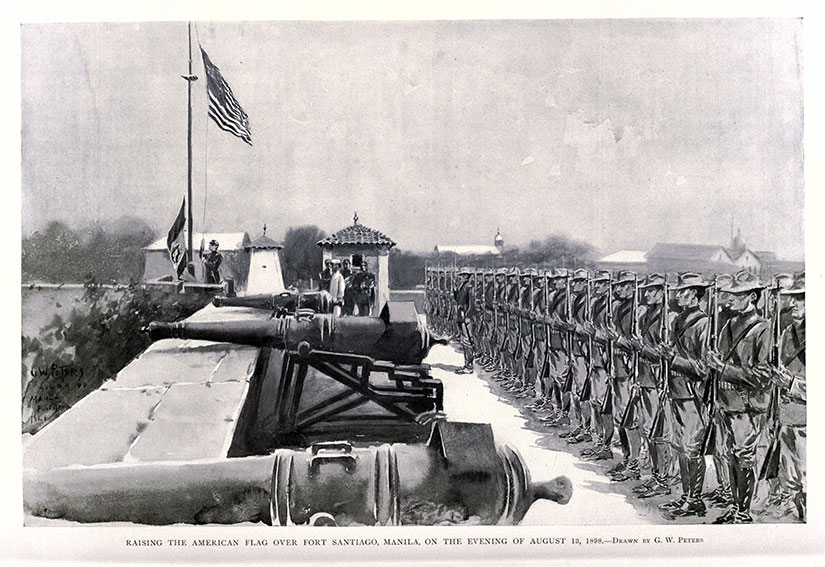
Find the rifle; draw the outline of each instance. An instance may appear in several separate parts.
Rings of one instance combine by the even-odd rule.
[[[779,469],[781,448],[779,435],[781,424],[779,418],[781,392],[778,385],[772,386],[769,410],[769,422],[772,426],[771,434],[771,441],[759,472],[759,479],[761,480],[777,478]],[[782,366],[781,355],[781,335],[782,331],[780,318],[781,308],[778,282],[769,290],[773,296],[774,309],[771,320],[772,342],[770,356],[770,365],[780,371]],[[769,301],[766,297],[766,306]]]
[[[573,363],[574,359],[573,354],[573,331],[569,328],[566,337],[566,350],[568,354],[568,361],[567,374],[562,389],[562,393],[571,393],[573,384],[573,373],[574,375]],[[571,282],[569,275],[566,278],[566,295],[565,302],[566,320],[569,326],[572,324],[572,315]]]
[[[659,397],[659,405],[651,427],[649,442],[653,443],[653,439],[660,438],[664,435],[665,417],[666,414],[665,409],[669,392],[670,359],[667,355],[660,358],[661,371],[660,376],[661,385]],[[670,344],[669,301],[669,289],[666,281],[663,286],[663,303],[661,325],[661,344],[668,346]]]
[[[718,378],[718,372],[715,370],[710,370],[709,375],[709,383],[706,388],[703,402],[708,409],[708,423],[702,445],[704,455],[713,455],[716,446],[717,428],[713,419],[714,414],[717,402]],[[711,319],[710,332],[708,335],[708,350],[716,352],[718,348],[719,332],[718,323],[719,317],[718,294],[717,282],[715,280],[710,290],[710,295],[708,299],[708,303]]]
[[[626,406],[620,423],[622,427],[627,427],[636,421],[638,410],[638,404],[640,400],[639,373],[639,352],[634,349],[632,352],[632,374],[631,378],[633,390]],[[632,313],[631,336],[635,338],[640,336],[638,310],[639,302],[638,275],[634,273],[634,287],[632,299]]]
[[[579,393],[579,397],[581,401],[589,401],[591,396],[592,382],[592,370],[593,362],[592,358],[593,340],[592,335],[587,334],[587,354],[586,373],[585,380]],[[586,287],[585,291],[586,295],[585,310],[585,321],[592,324],[591,285],[591,279],[589,271],[586,278]]]
[[[607,362],[606,366],[607,374],[607,386],[604,398],[601,403],[601,414],[612,414],[613,410],[613,375],[615,370],[614,365],[614,341],[608,336],[607,343]],[[614,323],[612,282],[608,282],[608,288],[606,320],[606,327],[612,331],[614,327]]]

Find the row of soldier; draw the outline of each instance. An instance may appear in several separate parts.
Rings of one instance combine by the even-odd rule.
[[[461,340],[466,365],[458,373],[472,373],[475,360],[516,397],[531,403],[526,408],[546,414],[541,421],[549,427],[571,426],[562,435],[570,445],[588,443],[581,457],[594,461],[614,459],[611,443],[618,436],[622,459],[606,472],[616,481],[639,481],[632,490],[637,498],[650,498],[682,491],[658,507],[666,519],[706,515],[708,505],[725,510],[712,523],[752,523],[754,495],[760,490],[759,512],[767,517],[805,519],[806,484],[805,273],[776,275],[768,285],[747,271],[708,279],[699,274],[649,274],[642,278],[633,273],[558,269],[544,272],[500,268],[496,270],[428,268],[426,279],[428,324],[437,332]],[[706,455],[713,456],[717,489],[704,494]],[[642,481],[641,455],[650,463],[651,475]]]

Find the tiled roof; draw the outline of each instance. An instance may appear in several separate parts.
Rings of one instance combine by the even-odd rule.
[[[350,245],[367,245],[392,247],[397,244],[384,234],[378,231],[361,224],[356,223],[343,229],[328,237],[317,242],[320,247],[330,247]]]
[[[245,247],[248,249],[280,249],[284,247],[265,235],[263,235]]]

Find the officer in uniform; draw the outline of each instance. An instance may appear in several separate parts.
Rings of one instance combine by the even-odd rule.
[[[468,374],[473,372],[474,352],[474,343],[471,322],[476,312],[474,281],[470,268],[462,268],[459,272],[459,281],[455,296],[457,324],[460,332],[460,341],[464,357],[464,367],[455,372],[459,374]]]
[[[669,428],[663,426],[654,431],[655,420],[660,411],[665,411],[661,406],[665,402],[661,359],[656,348],[662,343],[664,326],[670,325],[670,321],[665,319],[664,299],[664,289],[666,278],[665,274],[653,273],[648,275],[639,287],[639,291],[642,295],[643,309],[639,322],[640,337],[633,340],[638,356],[638,382],[640,390],[640,426],[643,442],[647,441],[652,473],[650,478],[632,489],[637,498],[650,498],[671,493],[670,479],[678,474],[667,437]],[[666,412],[659,417],[664,418]]]
[[[209,244],[209,251],[202,259],[204,266],[206,284],[218,284],[221,282],[221,278],[219,270],[223,260],[222,255],[218,252],[219,246],[218,241],[213,239]]]
[[[584,449],[581,453],[582,459],[595,461],[613,459],[613,453],[610,447],[614,432],[613,413],[607,411],[610,404],[605,404],[605,399],[608,394],[609,361],[608,352],[608,337],[606,333],[609,318],[608,311],[611,275],[609,271],[600,270],[595,272],[593,279],[593,291],[591,299],[590,320],[584,326],[586,333],[590,335],[592,340],[590,383],[591,390],[590,401],[592,420],[597,434],[591,447]]]
[[[613,281],[612,292],[614,296],[613,326],[607,331],[614,343],[613,356],[612,388],[614,428],[618,431],[622,455],[622,460],[606,472],[615,481],[639,480],[641,475],[639,460],[641,440],[635,408],[629,406],[634,395],[634,389],[638,389],[637,377],[634,370],[635,364],[632,342],[635,338],[636,294],[637,276],[629,271],[621,270]]]
[[[750,508],[756,484],[755,461],[758,441],[764,430],[770,394],[769,385],[760,374],[753,369],[767,363],[770,349],[770,332],[768,323],[755,308],[765,287],[756,276],[747,272],[739,272],[724,290],[731,294],[730,308],[735,314],[720,331],[718,353],[714,352],[709,355],[709,365],[718,372],[717,403],[721,412],[720,437],[730,462],[730,479],[734,505],[713,523],[752,523]]]
[[[355,306],[355,291],[352,284],[353,272],[349,259],[343,259],[342,263],[341,274],[344,279],[346,287],[344,293],[344,304],[343,311],[345,315],[353,315]]]
[[[707,358],[709,322],[708,316],[699,306],[709,285],[701,275],[693,273],[679,274],[675,288],[677,305],[680,311],[672,322],[670,336],[671,345],[660,345],[661,355],[671,359],[668,381],[668,391],[672,416],[671,424],[675,451],[678,456],[683,493],[680,498],[661,505],[664,517],[671,520],[677,517],[705,516],[706,507],[701,497],[705,473],[705,462],[703,446],[707,424],[703,406],[704,388],[707,378],[707,368],[704,362]]]
[[[787,298],[793,322],[785,327],[782,333],[780,347],[780,366],[761,370],[769,373],[773,386],[779,389],[779,442],[780,460],[778,474],[780,497],[773,514],[776,518],[786,516],[794,510],[800,522],[806,519],[806,407],[807,403],[805,350],[806,345],[805,318],[805,280],[804,272],[796,275],[792,286],[780,292],[780,296]]]
[[[323,291],[328,291],[332,275],[332,259],[327,259],[324,263],[324,268],[319,274],[319,289]]]
[[[375,295],[375,276],[368,269],[367,263],[363,260],[357,273],[352,274],[350,281],[353,292],[353,300],[358,309],[358,316],[369,316],[370,314]]]

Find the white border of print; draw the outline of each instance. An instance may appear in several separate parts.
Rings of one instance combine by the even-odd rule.
[[[302,528],[201,528],[195,527],[23,528],[21,476],[19,364],[20,282],[20,87],[20,24],[32,22],[215,20],[369,20],[675,17],[804,17],[805,151],[807,282],[814,292],[808,296],[809,334],[813,345],[823,344],[823,257],[817,244],[823,240],[823,192],[817,189],[823,175],[822,103],[820,94],[824,92],[822,39],[825,29],[814,2],[716,2],[707,4],[647,2],[604,3],[579,1],[575,3],[506,2],[467,4],[443,0],[411,3],[366,2],[240,3],[183,1],[175,3],[150,1],[123,6],[108,2],[28,2],[3,17],[3,77],[13,84],[4,89],[5,131],[2,140],[6,178],[15,189],[7,190],[3,221],[9,271],[3,281],[6,311],[13,324],[4,326],[2,358],[4,373],[0,433],[6,458],[0,473],[4,490],[0,491],[0,560],[18,559],[30,564],[83,561],[161,564],[185,562],[201,564],[265,562],[271,564],[306,562],[344,564],[386,563],[489,564],[548,564],[578,559],[601,564],[693,565],[704,557],[734,565],[812,564],[825,555],[823,483],[824,443],[813,443],[808,447],[809,520],[806,525],[698,526],[577,526],[369,529],[341,528],[333,531]],[[508,544],[404,547],[368,546],[342,547],[275,547],[271,543],[274,538],[311,538],[434,538],[507,537]],[[606,546],[513,545],[513,538],[547,537],[700,538],[702,543],[674,545]],[[236,547],[182,548],[126,547],[125,539],[210,538],[269,539],[270,545],[262,548]],[[814,439],[822,439],[823,413],[809,411],[809,429]],[[823,383],[815,379],[810,390],[811,408],[823,407]],[[814,349],[810,356],[813,377],[823,374],[823,349]]]

